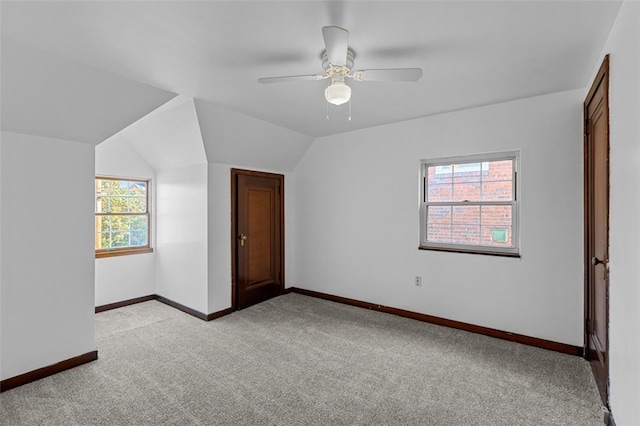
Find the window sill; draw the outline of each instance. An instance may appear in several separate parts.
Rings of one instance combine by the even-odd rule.
[[[95,251],[95,258],[101,258],[121,256],[148,253],[153,253],[153,248],[149,247],[140,247],[142,248],[119,249],[99,251]]]
[[[418,249],[421,250],[436,251],[458,253],[473,254],[494,256],[505,257],[517,258],[521,258],[521,255],[518,253],[496,252],[492,251],[472,250],[466,249],[444,248],[419,246]]]

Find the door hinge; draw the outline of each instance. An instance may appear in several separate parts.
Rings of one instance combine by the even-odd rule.
[[[586,334],[590,334],[589,323],[589,319],[587,318],[585,318],[585,328]]]
[[[587,135],[589,134],[589,120],[588,118],[584,120],[584,134]]]

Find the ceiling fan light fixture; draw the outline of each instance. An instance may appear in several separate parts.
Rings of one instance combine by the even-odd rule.
[[[351,88],[343,81],[333,81],[325,90],[325,97],[328,102],[334,105],[338,106],[343,104],[349,101],[351,96]]]
[[[345,78],[350,78],[356,81],[388,81],[411,82],[417,81],[423,76],[422,68],[404,68],[370,69],[353,70],[355,53],[349,46],[349,33],[346,29],[335,26],[324,26],[322,32],[325,48],[321,54],[323,73],[319,74],[285,76],[275,77],[259,78],[258,82],[263,84],[272,83],[303,81],[313,81],[329,79],[331,83],[325,88],[325,96],[327,103],[327,119],[328,117],[328,104],[339,106],[350,102],[352,88],[345,83]]]

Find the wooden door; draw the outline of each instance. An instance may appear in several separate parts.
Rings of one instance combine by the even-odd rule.
[[[233,169],[231,173],[232,187],[232,232],[233,264],[233,298],[236,309],[241,309],[282,294],[284,287],[284,206],[283,202],[284,176],[275,174]]]
[[[585,341],[585,357],[589,360],[604,404],[608,406],[608,364],[609,281],[608,277],[609,245],[609,118],[608,95],[608,73],[609,64],[607,55],[584,103],[585,131],[584,143],[585,163]]]

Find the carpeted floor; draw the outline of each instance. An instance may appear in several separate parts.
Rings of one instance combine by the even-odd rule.
[[[601,426],[603,416],[598,394],[587,363],[579,358],[295,294],[288,294],[208,323],[154,301],[96,314],[96,334],[100,360],[0,394],[0,425],[439,425],[552,425]]]

